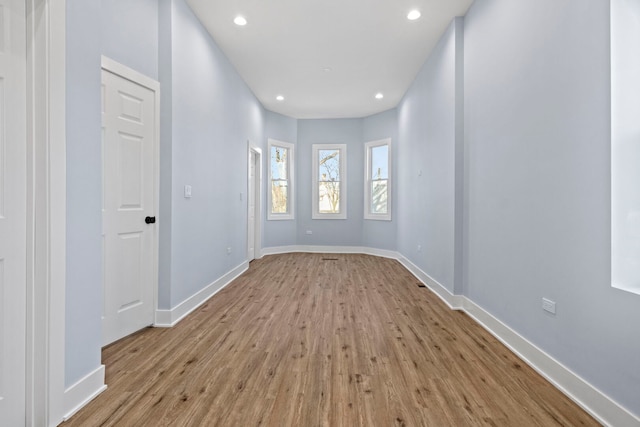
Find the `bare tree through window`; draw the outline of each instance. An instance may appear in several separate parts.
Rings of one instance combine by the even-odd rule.
[[[286,148],[275,146],[271,146],[272,196],[272,204],[271,213],[287,213],[287,204],[288,188],[287,171],[288,151]]]
[[[319,213],[340,213],[340,150],[319,150],[319,177],[318,181],[319,191]]]
[[[313,204],[312,219],[346,219],[347,215],[347,170],[346,168],[347,144],[313,144],[312,150],[313,164],[313,185],[312,190]]]

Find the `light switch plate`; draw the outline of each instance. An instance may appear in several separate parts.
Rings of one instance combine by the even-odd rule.
[[[192,187],[189,185],[185,185],[184,188],[184,197],[187,198],[191,198],[192,196]]]

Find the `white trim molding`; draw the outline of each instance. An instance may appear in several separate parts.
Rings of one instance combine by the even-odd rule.
[[[447,306],[453,310],[463,310],[464,296],[453,294],[445,287],[410,261],[410,260],[403,256],[399,256],[398,261],[418,279],[440,298]]]
[[[107,389],[105,382],[105,365],[100,366],[70,387],[66,389],[64,394],[65,412],[63,419],[65,421],[70,418],[87,404],[101,393]]]
[[[325,246],[303,245],[293,245],[289,246],[284,246],[263,248],[262,252],[263,256],[287,253],[323,253],[346,254],[366,254],[385,258],[398,259],[400,255],[397,252],[388,250],[367,247],[355,246]]]
[[[66,81],[66,0],[26,0],[27,38],[27,141],[29,153],[28,176],[28,242],[27,367],[27,396],[26,425],[58,425],[64,417],[65,369],[66,204]]]
[[[636,416],[541,349],[505,324],[467,297],[453,294],[444,286],[430,276],[398,252],[362,247],[316,246],[292,246],[263,248],[263,254],[270,255],[283,253],[306,252],[335,253],[360,253],[396,259],[430,290],[435,294],[451,309],[463,311],[501,342],[528,365],[545,378],[558,389],[601,423],[608,426],[640,426],[640,418]]]
[[[501,342],[527,364],[551,383],[558,389],[601,423],[610,426],[640,426],[640,419],[614,401],[605,394],[525,338],[468,298],[463,296],[463,311]]]
[[[205,287],[170,310],[156,310],[154,327],[172,327],[203,304],[213,296],[228,285],[234,280],[249,269],[249,263],[245,261],[215,281]]]
[[[249,198],[252,197],[251,186],[250,166],[251,160],[251,155],[254,154],[257,166],[255,171],[254,184],[257,180],[258,188],[253,191],[258,199],[254,201],[254,239],[253,246],[254,246],[252,258],[247,247],[247,256],[249,259],[258,259],[262,257],[261,253],[262,243],[263,193],[263,166],[263,153],[261,148],[254,145],[249,139],[247,142],[247,159],[248,163],[247,178],[247,246],[249,246],[250,237],[249,234],[249,228],[250,207]]]
[[[159,114],[160,83],[157,81],[135,70],[110,58],[103,55],[101,58],[101,68],[119,76],[129,80],[132,82],[145,87],[155,92],[156,94],[156,113]],[[159,123],[156,126],[156,133],[159,133]]]

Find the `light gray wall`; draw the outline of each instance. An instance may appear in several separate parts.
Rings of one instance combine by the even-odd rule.
[[[399,159],[397,216],[398,222],[398,251],[449,290],[454,293],[455,266],[456,136],[456,26],[455,20],[443,35],[398,106],[398,146],[396,151]]]
[[[162,170],[162,174],[170,173],[172,201],[171,224],[171,255],[170,306],[174,307],[246,261],[247,227],[247,165],[248,141],[263,141],[265,122],[264,109],[188,6],[184,0],[174,0],[171,12],[171,111],[172,122],[171,137],[171,171]],[[187,184],[192,186],[193,195],[191,199],[183,198],[184,188]],[[227,247],[231,247],[232,253],[227,255]],[[165,277],[161,283],[167,286]],[[160,292],[166,294],[166,288]]]
[[[610,288],[610,237],[610,93],[609,1],[596,0],[529,0],[516,2],[476,0],[465,18],[465,132],[468,160],[468,231],[465,241],[467,248],[468,297],[635,414],[640,416],[640,296]],[[550,315],[541,309],[542,296],[557,301],[557,315]]]
[[[100,13],[102,34],[102,54],[135,70],[158,81],[158,0],[102,0]]]
[[[267,151],[267,143],[266,138],[270,138],[296,145],[297,137],[297,120],[271,111],[266,111],[265,138],[263,146],[263,183],[264,187],[263,200],[263,238],[262,247],[279,247],[293,245],[297,245],[297,222],[298,214],[296,205],[296,218],[293,220],[267,220],[267,192],[271,191],[268,182],[269,154]],[[295,174],[306,173],[308,168],[303,165],[301,169],[296,166]],[[297,195],[298,189],[297,180],[294,183],[294,191]],[[303,188],[302,191],[308,191]]]
[[[364,149],[364,143],[389,138],[391,139],[391,153],[392,165],[391,188],[391,207],[392,221],[363,220],[362,225],[362,246],[373,248],[389,250],[397,250],[397,218],[396,220],[398,202],[397,191],[398,185],[397,181],[398,173],[398,158],[397,154],[398,148],[398,128],[397,111],[395,108],[378,114],[363,118],[363,128],[362,145],[361,149],[363,152],[363,168],[361,172],[364,181],[364,168],[365,164]],[[363,183],[361,192],[365,192]]]
[[[66,0],[66,128],[67,210],[66,233],[65,346],[65,386],[72,385],[98,367],[101,361],[102,265],[102,231],[101,196],[102,188],[101,161],[100,33],[94,30],[100,27],[100,0]]]
[[[173,59],[172,26],[173,0],[158,0],[158,76],[161,88],[160,101],[160,184],[158,225],[159,229],[158,278],[158,288],[157,301],[159,309],[171,309],[171,271],[172,259],[171,255],[172,227],[172,152],[173,106],[172,97]]]
[[[637,186],[640,181],[640,110],[640,48],[640,0],[611,0],[611,31],[612,127],[612,281],[618,287],[630,289],[640,293],[640,235],[638,231],[640,224],[640,193]]]
[[[297,155],[297,180],[299,188],[297,195],[298,229],[297,244],[302,245],[362,246],[363,200],[363,187],[364,183],[363,170],[364,153],[362,137],[363,124],[362,119],[321,119],[319,120],[298,120]],[[311,192],[312,184],[312,145],[322,143],[347,144],[347,220],[311,220],[312,206]],[[310,230],[314,233],[308,236],[305,230]]]
[[[365,118],[309,120],[298,120],[267,111],[265,137],[294,143],[296,147],[296,219],[292,221],[267,221],[265,212],[265,233],[264,247],[278,247],[292,245],[362,246],[390,250],[396,250],[396,221],[369,221],[363,219],[364,165],[364,142],[391,137],[394,151],[397,143],[397,110],[393,109]],[[348,220],[311,220],[311,146],[315,143],[347,143],[348,199]],[[264,183],[268,178],[268,152],[264,162]],[[397,160],[394,156],[394,179],[397,175]],[[397,203],[397,195],[392,195],[394,208]],[[312,230],[313,235],[307,235],[305,230]]]

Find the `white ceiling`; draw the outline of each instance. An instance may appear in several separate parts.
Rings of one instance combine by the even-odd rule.
[[[455,16],[463,16],[473,0],[186,0],[259,100],[269,110],[296,118],[329,118],[362,117],[396,107],[443,32]],[[423,15],[417,21],[409,21],[406,16],[411,9],[419,9]],[[241,28],[232,22],[237,15],[243,15],[249,23]],[[380,91],[385,97],[380,101],[373,97]],[[276,95],[284,95],[285,101],[276,101]]]

